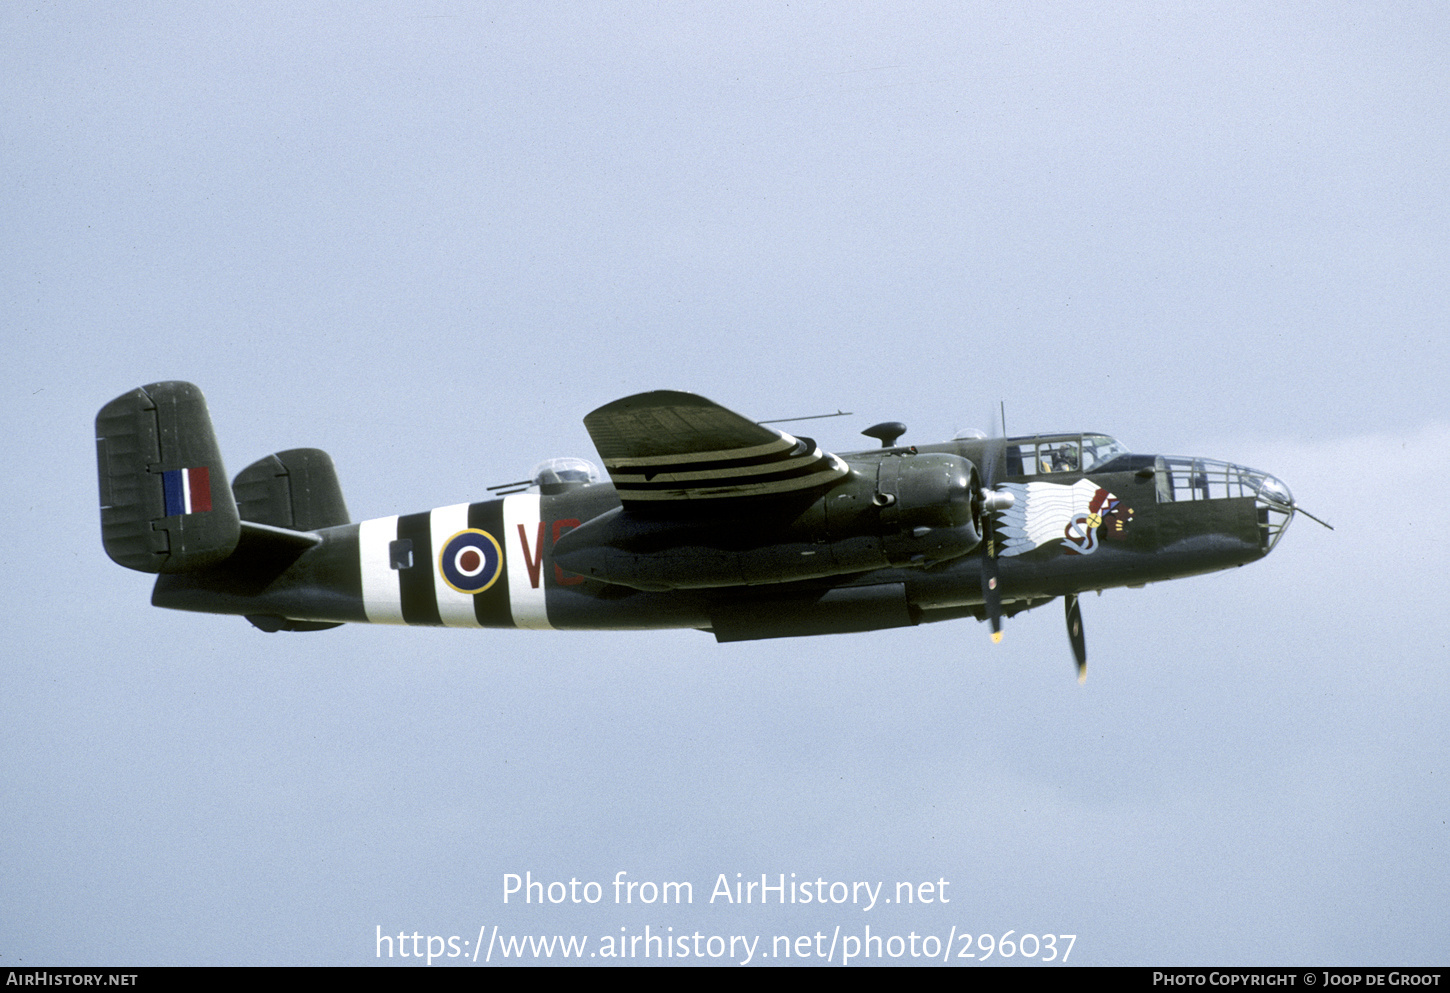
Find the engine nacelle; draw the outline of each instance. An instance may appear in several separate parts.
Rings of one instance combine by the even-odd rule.
[[[593,579],[645,590],[704,588],[799,581],[896,566],[924,566],[969,554],[981,544],[982,498],[979,478],[973,463],[957,455],[896,453],[850,465],[852,472],[806,507],[790,507],[777,500],[751,504],[733,503],[731,512],[683,519],[643,517],[619,507],[561,535],[552,550],[560,569]]]
[[[946,454],[887,456],[878,465],[875,501],[881,506],[881,534],[887,556],[892,565],[919,564],[956,557],[977,548],[982,536],[982,491],[975,467],[963,457]]]

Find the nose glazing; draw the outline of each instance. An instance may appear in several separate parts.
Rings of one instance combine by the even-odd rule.
[[[1262,481],[1259,487],[1258,496],[1261,502],[1277,504],[1292,510],[1294,506],[1292,495],[1286,485],[1280,480],[1270,475],[1262,474]]]
[[[1255,498],[1260,529],[1260,542],[1265,555],[1277,545],[1296,511],[1292,495],[1287,485],[1274,476],[1250,470],[1243,470],[1244,474],[1256,481]]]

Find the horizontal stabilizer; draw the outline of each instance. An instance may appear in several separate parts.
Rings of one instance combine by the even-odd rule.
[[[332,459],[323,451],[316,449],[295,449],[272,454],[254,463],[239,473],[232,486],[241,520],[301,531],[310,531],[349,523],[348,513]]]
[[[229,557],[237,545],[241,525],[201,390],[189,383],[173,381],[151,384],[118,397],[100,410],[96,423],[98,468],[103,543],[108,555],[120,565],[147,573],[175,573],[211,565]]]

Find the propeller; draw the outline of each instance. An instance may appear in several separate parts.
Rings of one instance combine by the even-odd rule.
[[[1006,431],[1005,426],[1005,404],[1001,408],[1001,433],[995,432],[984,448],[982,465],[984,508],[983,535],[985,544],[981,560],[981,578],[984,609],[994,644],[1002,641],[1002,594],[1000,577],[998,537],[994,512],[1011,506],[1013,496],[1009,493],[997,493],[996,488],[1005,470]],[[1064,599],[1067,629],[1080,684],[1086,679],[1086,646],[1080,606],[1077,594],[1067,594]]]
[[[1068,593],[1064,597],[1066,620],[1069,638],[1076,664],[1079,684],[1084,683],[1086,678],[1086,653],[1085,638],[1078,596],[1074,593]]]
[[[984,546],[981,562],[981,584],[986,618],[990,624],[993,644],[1002,641],[1002,601],[998,558],[999,554],[995,512],[1001,506],[996,497],[996,486],[1003,473],[1005,458],[1005,408],[1003,404],[1002,409],[1003,428],[1000,434],[995,431],[984,447],[982,473],[984,492],[983,532]]]

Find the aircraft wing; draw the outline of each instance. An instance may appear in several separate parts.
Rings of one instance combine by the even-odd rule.
[[[623,398],[592,411],[583,420],[624,505],[637,510],[663,510],[706,501],[794,494],[826,486],[846,476],[850,471],[839,457],[822,451],[811,440],[797,438],[752,421],[700,396],[675,391],[654,391]]]

